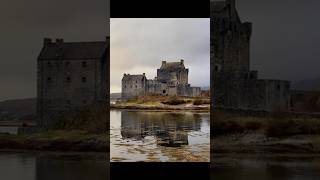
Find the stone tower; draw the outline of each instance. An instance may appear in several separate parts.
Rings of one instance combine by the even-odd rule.
[[[250,40],[252,28],[252,24],[248,22],[242,22],[237,12],[236,7],[235,0],[228,0],[224,1],[211,1],[210,5],[211,11],[211,37],[210,41],[211,55],[211,77],[213,92],[213,108],[251,110],[274,111],[284,111],[288,110],[290,95],[290,82],[279,80],[268,80],[258,79],[258,72],[250,70]]]
[[[225,71],[234,72],[249,71],[250,59],[249,61],[250,40],[252,25],[248,22],[242,23],[235,8],[235,0],[228,0],[226,1],[211,2],[211,6],[212,10],[211,14],[212,42],[213,42],[212,47],[215,53],[213,55],[215,60],[213,69],[216,71]]]
[[[140,75],[136,75],[124,74],[124,75],[122,79],[122,95],[121,97],[125,99],[134,96],[141,96],[146,94],[147,83],[147,79],[145,75],[145,73],[144,73]]]
[[[170,62],[162,61],[162,64],[160,68],[161,69],[157,69],[157,75],[158,81],[162,82],[163,83],[169,83],[184,84],[182,85],[188,84],[188,74],[189,70],[184,66],[184,60],[180,60],[180,62]]]
[[[43,47],[38,57],[37,67],[38,69],[37,108],[39,119],[38,124],[39,126],[47,129],[53,127],[58,119],[64,114],[80,110],[85,107],[96,105],[107,101],[108,83],[108,71],[109,43],[109,38],[107,37],[106,41],[92,42],[66,42],[62,39],[56,39],[55,43],[51,39],[45,38],[44,41]]]

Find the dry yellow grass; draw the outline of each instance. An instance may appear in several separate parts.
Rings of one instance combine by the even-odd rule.
[[[221,135],[237,133],[243,133],[249,131],[259,131],[264,132],[266,136],[271,137],[283,137],[297,135],[311,135],[320,134],[320,118],[296,117],[292,117],[281,115],[276,114],[268,116],[263,117],[245,116],[239,116],[231,114],[220,112],[215,112],[212,117],[211,124],[213,131],[213,135]]]

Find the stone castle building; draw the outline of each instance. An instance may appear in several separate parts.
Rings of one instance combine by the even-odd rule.
[[[210,5],[211,13],[211,37],[210,41],[211,53],[211,76],[213,91],[213,106],[216,108],[250,110],[258,110],[269,111],[288,110],[290,99],[290,82],[279,80],[266,80],[258,78],[258,72],[250,70],[250,40],[252,29],[252,24],[248,22],[242,22],[237,12],[236,7],[235,0],[228,0],[224,1],[211,1]]]
[[[160,69],[157,69],[157,76],[153,79],[146,79],[145,73],[137,75],[124,74],[122,81],[122,98],[125,99],[146,95],[156,95],[173,96],[175,95],[180,96],[197,97],[201,95],[201,87],[191,87],[188,83],[188,77],[189,69],[185,68],[184,63],[184,59],[179,62],[170,62],[162,61],[162,65],[161,65]]]
[[[108,96],[108,72],[109,44],[109,37],[107,37],[106,41],[96,42],[66,42],[62,39],[56,39],[55,43],[51,39],[45,38],[44,41],[43,47],[38,57],[37,71],[38,75],[37,84],[37,108],[39,119],[38,125],[41,127],[53,127],[57,118],[65,112],[69,112],[74,110],[78,110],[84,107],[102,103],[106,101]]]

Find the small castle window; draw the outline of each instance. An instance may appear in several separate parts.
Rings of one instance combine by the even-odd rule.
[[[82,82],[86,82],[86,77],[82,77]]]
[[[52,66],[51,62],[47,62],[47,66],[50,68],[52,68]]]
[[[137,85],[135,85],[135,88],[137,88]]]
[[[87,67],[87,62],[85,61],[82,62],[82,66],[83,68]]]
[[[163,94],[167,93],[166,92],[166,90],[163,90]]]
[[[48,77],[47,80],[48,82],[52,82],[52,78],[50,77]]]
[[[67,82],[71,82],[71,78],[69,77],[66,78]]]
[[[137,84],[137,81],[136,82]]]
[[[129,87],[132,88],[132,85]]]
[[[123,87],[126,88],[126,85]]]

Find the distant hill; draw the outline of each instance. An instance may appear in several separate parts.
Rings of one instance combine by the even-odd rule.
[[[292,83],[291,88],[291,89],[296,90],[313,91],[319,91],[320,89],[320,78],[316,78],[318,79],[310,79],[294,82]]]
[[[1,101],[0,104],[0,120],[32,120],[35,118],[36,114],[36,98],[28,98],[26,99],[20,99]]]
[[[110,95],[110,99],[112,100],[115,99],[113,100],[121,98],[121,93],[111,93]]]
[[[208,86],[204,86],[206,87],[201,87],[201,90],[210,90],[210,87]]]

